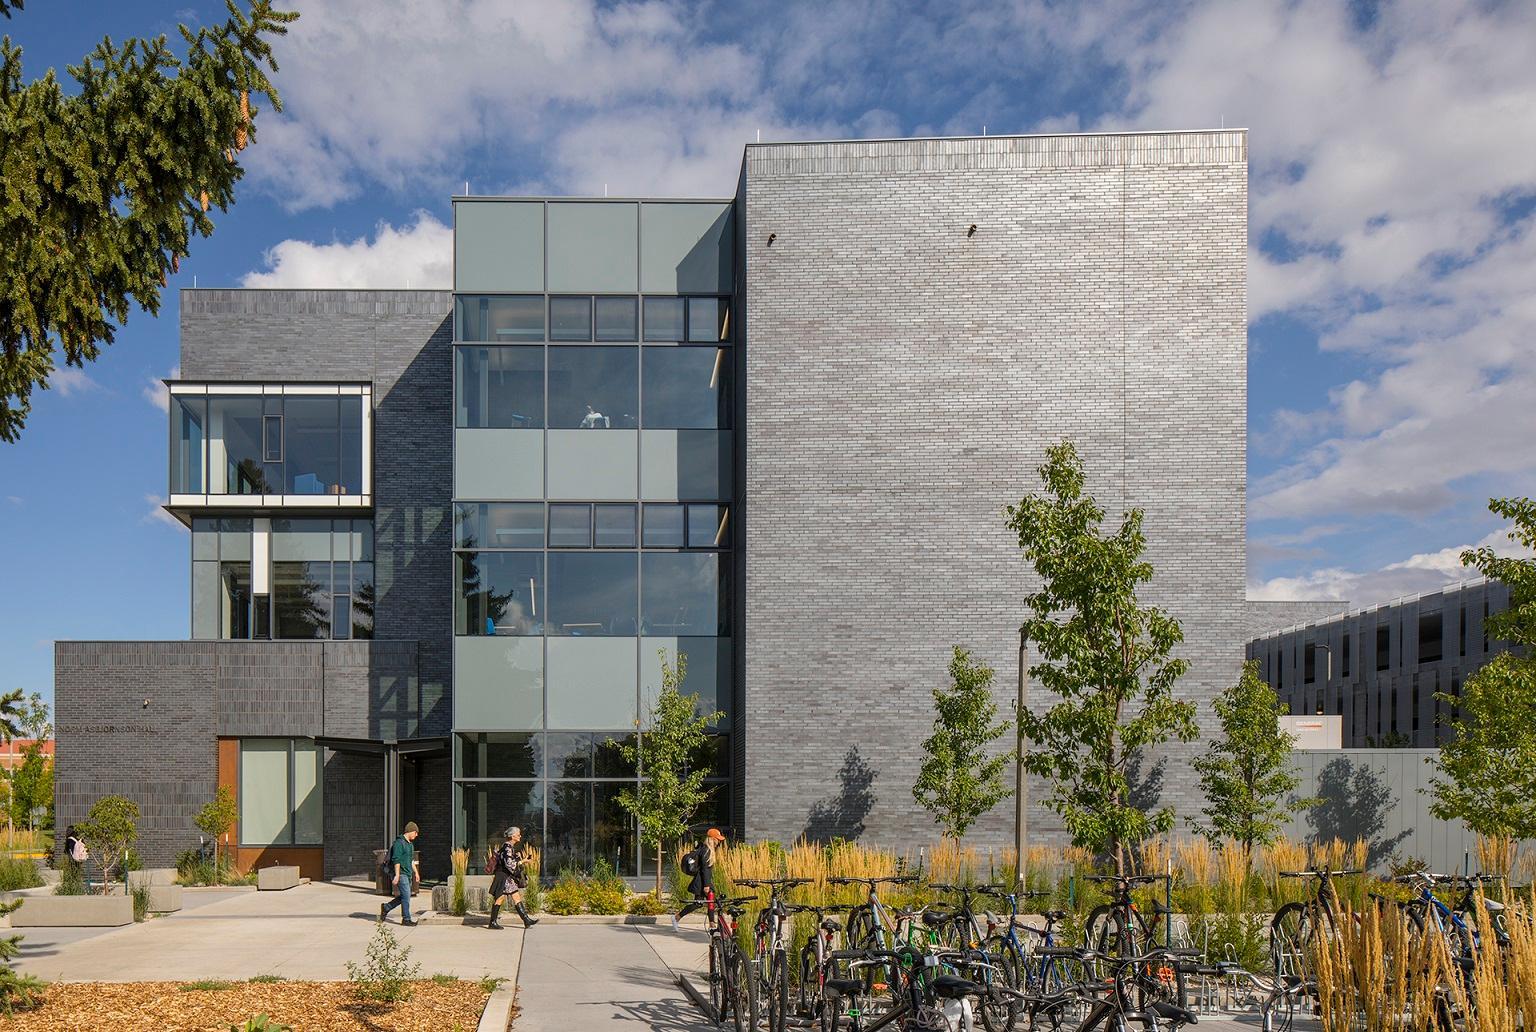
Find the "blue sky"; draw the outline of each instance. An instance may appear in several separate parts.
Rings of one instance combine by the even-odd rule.
[[[1456,580],[1460,548],[1503,538],[1485,503],[1490,494],[1536,494],[1536,7],[1527,3],[1105,0],[1096,3],[688,2],[328,1],[308,3],[278,53],[285,114],[261,113],[237,203],[171,282],[159,319],[136,313],[96,365],[62,374],[38,397],[21,443],[0,446],[0,664],[0,686],[50,692],[54,638],[186,638],[188,535],[157,508],[165,486],[165,420],[157,385],[177,364],[177,288],[190,285],[447,286],[449,197],[467,183],[479,193],[722,195],[732,191],[743,142],[756,139],[1247,126],[1251,134],[1249,590],[1257,597],[1337,597],[1365,604]],[[76,61],[104,34],[120,39],[223,18],[223,5],[118,1],[31,5],[0,28],[24,47],[29,77]]]

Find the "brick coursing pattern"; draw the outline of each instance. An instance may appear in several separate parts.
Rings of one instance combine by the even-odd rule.
[[[1245,135],[1223,133],[747,146],[742,194],[745,283],[744,697],[745,829],[752,838],[842,834],[906,848],[937,838],[932,821],[912,802],[911,787],[933,716],[929,689],[944,680],[951,644],[965,644],[996,669],[998,702],[1012,704],[1022,597],[1037,584],[1001,520],[1004,505],[1039,487],[1034,471],[1048,445],[1071,438],[1087,460],[1091,489],[1115,518],[1128,505],[1146,509],[1147,556],[1158,572],[1146,596],[1181,619],[1191,669],[1180,685],[1210,726],[1209,699],[1236,676],[1244,645],[1247,181]],[[1185,814],[1199,811],[1187,744],[1166,749],[1160,796]],[[1000,805],[969,837],[983,848],[1011,842],[1012,808]],[[1033,808],[1034,838],[1060,837],[1058,820]]]
[[[1342,613],[1350,607],[1346,601],[1270,601],[1249,599],[1246,604],[1246,622],[1245,639],[1251,641],[1283,629],[1324,620]]]

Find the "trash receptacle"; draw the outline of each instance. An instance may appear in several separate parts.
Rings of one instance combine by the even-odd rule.
[[[392,887],[388,880],[384,878],[382,871],[384,862],[389,853],[389,849],[377,849],[372,852],[374,857],[373,874],[377,892],[382,895],[393,895]]]

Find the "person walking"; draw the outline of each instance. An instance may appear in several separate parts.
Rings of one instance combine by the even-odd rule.
[[[680,932],[680,919],[708,904],[708,893],[712,890],[716,850],[726,839],[717,828],[710,828],[702,840],[688,853],[683,856],[681,862],[683,871],[691,877],[689,888],[693,900],[682,908],[671,919],[673,931]]]
[[[531,917],[525,907],[523,893],[526,888],[528,853],[522,842],[521,828],[514,826],[506,829],[502,845],[492,850],[492,861],[493,879],[490,891],[492,901],[488,929],[503,929],[497,917],[505,900],[510,894],[516,912],[522,920],[524,928],[529,928],[538,923],[538,919]]]
[[[70,825],[67,830],[67,835],[64,845],[64,853],[66,862],[80,871],[87,894],[90,889],[89,881],[85,876],[85,864],[89,856],[87,846],[74,825]]]
[[[411,918],[410,902],[414,885],[419,883],[420,878],[414,843],[419,834],[419,828],[415,822],[408,822],[392,846],[389,858],[389,865],[393,872],[392,885],[398,895],[380,906],[379,922],[386,920],[388,914],[396,905],[402,908],[402,926],[415,926],[418,922]]]

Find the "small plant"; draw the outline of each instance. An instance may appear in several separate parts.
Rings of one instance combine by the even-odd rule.
[[[248,982],[254,984],[271,984],[284,982],[288,980],[283,976],[272,974],[262,974],[250,978]]]
[[[250,1018],[242,1025],[230,1025],[230,1032],[292,1032],[291,1026],[280,1024],[263,1013]]]
[[[131,892],[133,903],[134,918],[135,922],[143,922],[148,918],[151,899],[151,888],[146,883],[132,887]]]
[[[223,980],[209,979],[184,983],[177,987],[182,992],[222,991],[234,988],[235,983]]]
[[[444,973],[436,973],[431,976],[431,981],[440,985],[453,984],[459,982],[460,978],[456,975]]]
[[[86,891],[84,876],[84,865],[72,860],[66,859],[63,864],[59,883],[55,886],[54,895],[73,896],[85,895]]]
[[[478,980],[478,986],[482,991],[492,995],[506,979],[500,977],[487,975],[482,977]]]
[[[452,851],[451,858],[453,880],[452,889],[451,911],[456,916],[462,916],[467,913],[466,882],[469,860],[468,849],[459,848]]]
[[[594,880],[586,883],[584,895],[588,910],[594,914],[612,915],[625,913],[626,893],[622,885],[616,886],[609,883]]]
[[[561,872],[555,884],[544,894],[543,905],[550,914],[565,915],[580,913],[585,905],[585,889],[578,874],[570,869]]]
[[[130,873],[143,870],[144,865],[141,857],[131,848],[127,848],[123,853],[118,869],[121,876],[125,878]]]
[[[29,860],[22,860],[6,858],[0,858],[0,892],[41,886],[43,882],[35,864]]]
[[[228,858],[221,858],[219,852],[219,839],[226,835],[238,818],[238,806],[233,787],[227,784],[218,786],[214,799],[207,803],[194,818],[194,825],[213,841],[213,867],[216,872],[222,872]]]
[[[137,839],[137,822],[141,814],[138,805],[121,796],[111,795],[97,800],[91,807],[86,820],[78,825],[78,830],[88,845],[101,871],[103,882],[108,881],[114,872],[125,870],[133,844]]]
[[[633,896],[628,900],[627,912],[632,915],[653,916],[658,916],[668,912],[667,904],[653,892]]]
[[[347,970],[355,992],[360,999],[386,1003],[400,1002],[409,998],[411,992],[409,982],[418,976],[420,965],[409,963],[411,948],[398,941],[388,926],[381,923],[367,949],[364,960],[361,964],[347,962]]]

